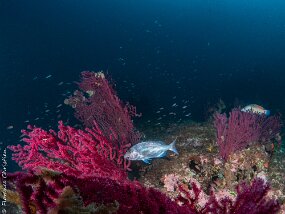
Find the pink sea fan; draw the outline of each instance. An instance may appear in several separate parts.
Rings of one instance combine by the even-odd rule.
[[[260,115],[248,112],[243,112],[238,109],[233,109],[230,113],[229,119],[225,114],[216,113],[214,116],[214,125],[216,129],[217,137],[217,143],[219,148],[219,152],[221,157],[226,160],[230,154],[236,151],[241,150],[253,143],[267,141],[275,137],[280,131],[281,127],[281,123],[279,117],[277,116],[266,117],[265,115]]]
[[[161,192],[153,188],[146,188],[139,183],[130,181],[126,179],[120,180],[114,180],[108,177],[92,177],[80,178],[75,176],[63,174],[54,174],[47,179],[41,174],[18,172],[19,173],[9,174],[6,179],[9,183],[13,183],[16,189],[20,194],[23,210],[27,214],[31,214],[33,213],[29,206],[32,204],[36,207],[37,213],[45,214],[56,206],[56,202],[63,189],[68,186],[72,188],[79,198],[83,200],[85,207],[94,203],[101,205],[117,202],[119,205],[116,214],[123,214],[127,213],[134,214],[140,213],[145,214],[193,214],[197,212],[186,207],[181,207],[164,194]],[[66,206],[73,211],[74,206],[78,206],[78,204],[69,204],[67,199],[66,201]],[[96,210],[96,213],[104,213],[106,212],[101,212]],[[58,212],[62,214],[67,212]],[[83,214],[88,212],[79,212]]]
[[[220,198],[220,194],[216,195],[214,191],[211,191],[211,195],[207,197],[204,193],[202,189],[197,182],[190,182],[191,186],[190,190],[185,189],[182,185],[179,186],[180,194],[176,199],[182,206],[186,206],[192,209],[196,210],[196,213],[203,214],[211,213],[216,214],[227,214],[229,213],[242,214],[246,213],[251,214],[258,214],[262,213],[271,214],[276,214],[280,209],[280,205],[276,199],[268,199],[267,194],[270,189],[269,184],[260,178],[255,178],[250,185],[249,185],[244,182],[240,183],[237,187],[237,193],[236,197],[229,196],[228,193],[222,195],[224,196]],[[206,202],[201,204],[201,201]]]
[[[85,71],[81,73],[82,80],[78,83],[80,90],[74,91],[74,95],[65,100],[65,104],[72,106],[75,110],[75,117],[81,121],[87,127],[91,128],[94,120],[100,128],[105,136],[109,136],[111,131],[117,135],[118,137],[126,140],[126,144],[134,144],[138,142],[140,138],[140,133],[136,131],[132,121],[132,117],[139,116],[136,112],[136,108],[128,103],[124,104],[117,96],[115,91],[102,72],[95,73],[94,72]]]
[[[53,130],[46,131],[40,128],[29,126],[27,130],[22,130],[22,132],[25,136],[22,140],[27,144],[23,146],[20,145],[8,147],[14,152],[13,158],[24,170],[35,170],[40,167],[42,167],[72,175],[81,177],[92,176],[111,177],[115,179],[121,179],[126,177],[126,173],[117,166],[123,166],[125,169],[129,167],[129,161],[125,160],[123,157],[128,147],[124,144],[120,145],[118,141],[117,147],[113,147],[112,143],[102,133],[96,122],[91,129],[80,130],[64,125],[61,120],[58,127],[59,131],[57,132]],[[112,138],[116,139],[115,134]]]

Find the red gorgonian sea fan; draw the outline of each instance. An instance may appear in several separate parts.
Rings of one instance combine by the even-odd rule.
[[[145,187],[136,181],[130,181],[126,179],[120,180],[114,180],[107,177],[92,177],[80,178],[72,175],[68,175],[46,170],[42,170],[40,173],[27,172],[8,173],[5,179],[10,183],[15,184],[10,186],[20,194],[22,208],[25,213],[32,214],[31,205],[40,213],[50,213],[49,211],[55,209],[58,205],[60,196],[67,187],[73,189],[79,200],[84,201],[84,208],[94,203],[102,205],[117,202],[118,208],[116,213],[120,214],[129,213],[133,214],[137,213],[148,214],[228,214],[233,213],[238,214],[242,214],[246,213],[251,214],[276,214],[281,209],[278,200],[269,198],[267,194],[270,189],[269,184],[261,178],[255,178],[250,185],[243,182],[238,185],[236,189],[237,195],[232,197],[226,196],[218,199],[212,190],[210,196],[204,199],[203,192],[200,185],[192,181],[188,188],[187,185],[179,185],[179,194],[174,202],[168,196],[153,188],[149,188]],[[71,209],[77,208],[80,204],[66,203],[64,207]],[[205,200],[205,204],[201,206],[199,200]],[[68,202],[68,198],[65,198],[65,202]]]
[[[126,213],[135,214],[139,213],[144,214],[195,214],[194,210],[190,209],[187,207],[182,207],[161,192],[153,188],[149,188],[145,187],[136,181],[131,181],[127,179],[120,180],[116,180],[106,177],[90,177],[80,178],[76,176],[68,175],[51,171],[44,170],[38,173],[30,172],[19,172],[11,174],[8,174],[6,179],[8,183],[12,183],[13,190],[18,192],[20,196],[22,209],[26,214],[39,213],[43,214],[50,213],[113,213],[115,212],[105,212],[95,209],[95,207],[89,211],[86,209],[80,212],[78,210],[79,206],[85,207],[94,205],[99,206],[103,206],[110,203],[115,203],[119,206],[115,213],[119,214],[124,214]],[[60,207],[59,205],[60,197],[64,192],[67,187],[72,189],[75,192],[77,200],[82,200],[84,204],[79,204],[69,200],[72,198],[64,198],[63,204],[66,206]],[[55,209],[58,208],[69,208],[66,210]],[[59,212],[49,212],[52,210],[56,210]],[[32,206],[37,212],[32,211]]]
[[[116,133],[119,138],[125,139],[127,144],[129,143],[132,145],[138,142],[140,138],[140,132],[136,131],[131,118],[135,116],[139,116],[136,112],[136,108],[128,103],[124,104],[118,97],[115,91],[102,72],[95,73],[95,72],[85,71],[81,73],[81,82],[78,83],[80,90],[76,90],[72,96],[65,100],[65,104],[70,105],[75,111],[75,117],[83,123],[85,127],[89,127],[89,128],[93,126],[93,120],[97,123],[100,128],[105,136],[110,136],[110,127],[112,132]]]
[[[8,146],[13,152],[13,158],[23,169],[35,171],[38,167],[47,168],[51,170],[62,172],[68,175],[72,175],[80,177],[96,176],[105,177],[110,177],[114,179],[122,179],[127,177],[126,172],[119,167],[118,166],[128,169],[130,162],[122,157],[130,145],[128,145],[117,141],[117,147],[114,147],[107,137],[105,137],[96,123],[95,122],[93,128],[87,128],[84,130],[80,130],[64,125],[61,120],[58,127],[59,131],[57,132],[53,130],[46,131],[40,128],[29,126],[27,130],[22,130],[22,133],[26,136],[22,139],[27,145]],[[117,138],[116,134],[112,135],[113,143]]]
[[[257,177],[252,181],[250,185],[246,184],[245,182],[241,182],[236,188],[237,194],[234,199],[230,197],[226,196],[219,199],[218,200],[215,194],[212,190],[210,197],[205,199],[206,203],[201,208],[199,205],[199,200],[203,200],[203,195],[201,199],[204,190],[195,183],[193,181],[190,186],[193,187],[189,190],[186,190],[181,184],[179,187],[180,195],[175,199],[183,205],[181,206],[186,206],[193,210],[196,210],[196,214],[206,214],[210,213],[215,214],[229,214],[233,213],[238,214],[245,214],[243,213],[251,214],[276,214],[280,209],[280,205],[278,200],[267,197],[267,194],[270,189],[269,183],[262,179]]]
[[[276,138],[281,129],[281,124],[279,116],[275,116],[265,117],[267,116],[248,112],[243,112],[238,109],[233,109],[230,113],[229,118],[224,114],[216,113],[214,116],[214,125],[216,129],[217,137],[217,143],[219,148],[219,152],[221,157],[226,160],[230,154],[236,151],[241,150],[245,148],[252,143],[261,142],[265,142],[274,138]]]

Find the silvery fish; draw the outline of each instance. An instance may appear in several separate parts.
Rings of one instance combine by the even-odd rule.
[[[265,114],[267,116],[271,115],[270,114],[270,110],[267,110],[265,109],[261,106],[254,104],[250,104],[252,105],[248,105],[241,109],[241,111],[246,112],[250,112],[258,114]]]
[[[166,156],[168,150],[172,151],[173,152],[178,155],[178,153],[175,147],[176,140],[175,140],[170,144],[168,145],[161,141],[147,141],[139,143],[133,146],[128,150],[124,156],[124,158],[128,159],[129,160],[141,160],[145,162],[146,163],[150,164],[150,160],[154,158],[160,158]]]

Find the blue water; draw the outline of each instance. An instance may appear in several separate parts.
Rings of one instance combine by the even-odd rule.
[[[66,106],[56,107],[77,87],[73,82],[78,80],[82,70],[105,71],[112,80],[122,101],[131,101],[144,116],[135,123],[141,123],[150,120],[149,125],[158,123],[157,119],[164,113],[163,121],[174,122],[186,120],[205,121],[207,108],[222,98],[228,109],[237,105],[255,103],[260,104],[274,113],[279,112],[285,114],[285,101],[284,97],[285,83],[285,2],[281,0],[277,1],[253,0],[182,0],[178,1],[162,0],[124,0],[101,0],[27,1],[1,0],[0,8],[0,141],[4,145],[16,144],[22,128],[29,123],[44,127],[54,127],[59,119],[74,122],[72,110]],[[157,113],[161,107],[164,112]],[[186,110],[181,108],[186,105]],[[173,104],[179,105],[173,108]],[[177,115],[168,114],[172,112]]]

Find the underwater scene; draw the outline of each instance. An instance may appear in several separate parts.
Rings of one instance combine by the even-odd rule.
[[[285,144],[284,140],[285,98],[285,1],[277,0],[231,0],[176,0],[80,0],[40,1],[0,0],[0,152],[1,158],[0,209],[3,214],[208,214],[285,214]]]

